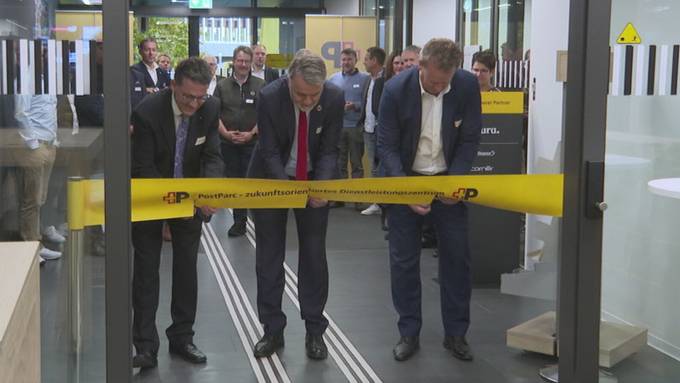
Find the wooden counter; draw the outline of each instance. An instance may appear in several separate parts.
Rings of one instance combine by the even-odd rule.
[[[40,343],[40,289],[39,262],[37,254],[39,246],[39,242],[0,242],[0,383],[39,383],[41,379]]]

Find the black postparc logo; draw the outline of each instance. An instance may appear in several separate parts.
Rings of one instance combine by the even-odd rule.
[[[460,188],[453,192],[453,198],[461,200],[469,200],[478,196],[479,195],[479,191],[477,189],[473,188]]]
[[[175,192],[169,192],[163,197],[163,201],[164,201],[168,204],[177,204],[181,203],[182,200],[188,199],[191,195],[187,192],[179,191]]]

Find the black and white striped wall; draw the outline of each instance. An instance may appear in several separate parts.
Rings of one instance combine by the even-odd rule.
[[[97,65],[97,41],[77,40],[73,41],[63,40],[22,40],[0,40],[0,95],[24,94],[79,95],[102,94],[101,82],[97,81],[101,67]]]
[[[671,96],[678,95],[678,80],[680,45],[643,45],[617,45],[612,48],[613,52],[611,71],[610,95],[615,96]]]

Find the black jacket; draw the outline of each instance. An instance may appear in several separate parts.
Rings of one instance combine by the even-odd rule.
[[[148,96],[134,110],[131,120],[135,130],[132,136],[132,169],[131,174],[133,178],[173,178],[175,150],[175,125],[171,99],[173,93],[169,88]],[[183,164],[183,173],[186,178],[209,177],[223,177],[223,162],[220,152],[218,130],[219,102],[215,99],[208,99],[190,119]]]

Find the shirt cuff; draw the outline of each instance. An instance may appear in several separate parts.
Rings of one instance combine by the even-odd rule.
[[[34,150],[39,148],[39,141],[36,139],[30,139],[25,141],[26,145],[31,149]]]

